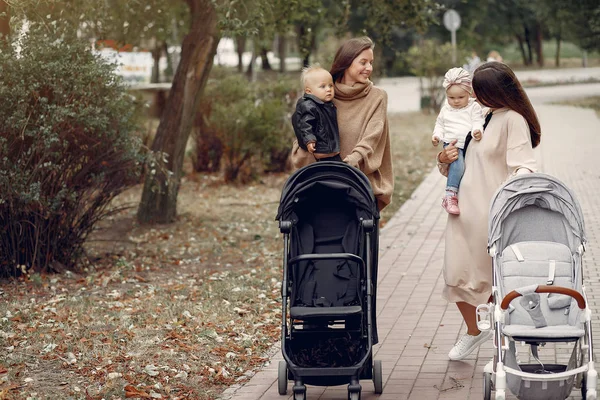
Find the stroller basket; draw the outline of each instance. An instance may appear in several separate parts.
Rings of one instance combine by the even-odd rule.
[[[530,364],[519,364],[516,359],[514,348],[515,344],[512,341],[509,346],[509,351],[506,352],[505,367],[507,371],[507,385],[510,389],[519,399],[536,400],[559,399],[566,399],[570,394],[574,386],[576,379],[572,371],[577,367],[577,356],[575,348],[567,365],[561,364],[548,364],[544,363]]]

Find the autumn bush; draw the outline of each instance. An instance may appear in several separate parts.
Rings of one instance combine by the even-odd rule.
[[[227,74],[219,72],[208,83],[201,101],[194,129],[195,149],[192,158],[196,171],[216,171],[222,168],[226,182],[232,182],[254,173],[269,172],[280,172],[285,170],[293,136],[290,119],[296,99],[297,92],[290,80],[280,79],[268,82],[249,82],[245,76],[238,74]]]
[[[59,39],[32,29],[21,39],[19,52],[13,47],[2,47],[0,54],[0,275],[14,275],[22,272],[55,270],[74,266],[82,254],[82,245],[96,223],[111,212],[108,205],[115,196],[139,181],[141,157],[139,140],[134,139],[137,128],[133,98],[127,93],[119,78],[113,72],[114,66],[106,63],[92,53],[85,43],[63,36]]]

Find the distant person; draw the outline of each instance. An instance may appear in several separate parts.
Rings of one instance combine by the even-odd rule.
[[[488,62],[494,61],[503,62],[503,59],[498,51],[494,50],[493,50],[488,53],[487,62]]]
[[[344,162],[361,170],[369,179],[380,211],[391,202],[394,185],[394,179],[392,167],[391,144],[387,114],[387,94],[383,89],[376,87],[370,79],[373,69],[374,54],[373,49],[374,45],[371,39],[367,37],[351,38],[342,44],[336,53],[330,70],[335,88],[335,96],[333,101],[337,108],[339,133],[340,133],[340,155]],[[291,159],[294,167],[299,168],[315,161],[315,157],[295,142],[293,146]]]
[[[464,149],[468,134],[471,133],[473,138],[477,141],[481,140],[484,120],[481,106],[472,97],[471,75],[464,68],[452,68],[445,74],[443,86],[446,91],[446,101],[442,107],[437,118],[432,138],[432,143],[435,147],[442,141],[444,149],[452,143],[458,148],[458,158],[452,162],[449,166],[445,195],[442,202],[442,207],[450,214],[459,215],[458,195],[460,183],[464,172]]]
[[[475,97],[482,106],[489,108],[482,140],[470,143],[465,159],[465,173],[461,183],[460,200],[465,211],[459,216],[448,216],[445,236],[444,275],[445,285],[442,296],[449,302],[456,303],[468,330],[450,351],[448,355],[451,360],[462,360],[492,336],[493,330],[481,332],[477,326],[476,305],[488,303],[492,288],[492,261],[487,252],[489,204],[496,190],[507,180],[517,175],[536,171],[536,161],[533,149],[539,144],[541,135],[540,123],[528,97],[514,73],[505,63],[489,62],[483,64],[474,71],[472,82]],[[459,149],[451,144],[438,154],[437,159],[441,173],[446,174],[449,164],[459,158]]]
[[[292,123],[299,146],[313,155],[317,161],[342,161],[340,154],[340,145],[336,106],[333,102],[335,91],[331,73],[317,65],[303,68],[301,79],[305,94],[297,102],[295,111],[292,117]]]
[[[473,51],[470,57],[467,57],[467,64],[464,64],[462,68],[472,74],[475,69],[481,64],[481,60],[475,51]]]

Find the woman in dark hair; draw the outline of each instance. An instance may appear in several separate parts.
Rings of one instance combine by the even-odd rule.
[[[385,91],[374,86],[370,79],[373,68],[373,42],[367,37],[348,39],[337,51],[330,71],[335,85],[335,97],[333,101],[337,109],[337,115],[340,138],[340,155],[344,162],[358,168],[369,178],[380,210],[390,203],[394,184],[390,146],[389,127],[387,117],[387,95]],[[295,140],[292,152],[292,163],[296,169],[315,161],[312,154],[300,148]]]
[[[504,181],[518,174],[536,172],[536,162],[533,149],[539,144],[541,133],[539,121],[527,95],[513,72],[506,64],[499,62],[489,62],[481,65],[473,73],[472,85],[475,96],[482,106],[489,107],[481,141],[471,141],[465,154],[465,172],[461,183],[460,202],[465,211],[458,216],[449,214],[446,231],[444,267],[445,287],[442,295],[450,302],[455,302],[467,326],[467,331],[450,351],[449,356],[450,360],[462,360],[492,335],[492,331],[480,332],[476,322],[476,305],[487,303],[491,294],[492,278],[492,261],[487,252],[487,236],[489,204],[494,193]],[[458,149],[451,145],[437,155],[438,166],[443,175],[447,172],[448,165],[458,157]]]

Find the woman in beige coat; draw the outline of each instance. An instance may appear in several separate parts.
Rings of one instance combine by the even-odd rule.
[[[340,136],[340,155],[344,162],[361,170],[370,182],[380,211],[391,202],[394,182],[392,166],[389,126],[387,116],[387,92],[374,86],[370,78],[373,68],[373,42],[367,37],[348,39],[337,51],[330,71],[335,85],[335,96],[333,101],[337,109],[338,125]],[[292,152],[292,164],[296,169],[316,161],[313,155],[299,147],[297,141],[294,141]],[[376,318],[376,284],[372,296],[372,309],[373,345],[378,342]],[[372,281],[377,282],[377,262],[373,262]]]
[[[391,202],[394,182],[392,167],[389,127],[387,116],[387,92],[373,85],[370,79],[373,69],[374,54],[373,50],[374,44],[368,37],[352,38],[342,44],[336,53],[330,72],[333,78],[335,89],[334,103],[337,109],[338,125],[340,136],[340,155],[344,162],[361,170],[369,179],[380,211]],[[297,141],[294,141],[292,152],[292,164],[296,169],[315,161],[315,156],[299,147]]]
[[[492,196],[502,183],[516,174],[535,172],[536,166],[533,149],[539,144],[541,133],[539,121],[527,96],[513,72],[506,64],[499,62],[487,62],[474,71],[472,82],[474,93],[481,105],[489,108],[481,141],[471,141],[465,155],[465,173],[461,182],[460,201],[463,212],[459,216],[449,215],[446,229],[444,270],[445,286],[443,294],[448,301],[456,303],[467,326],[467,331],[450,351],[449,356],[450,360],[460,360],[464,358],[491,336],[491,331],[481,332],[477,329],[475,308],[478,304],[487,303],[491,294],[492,262],[487,252],[488,211]],[[458,157],[458,148],[449,146],[438,154],[438,165],[443,174],[448,165]]]

